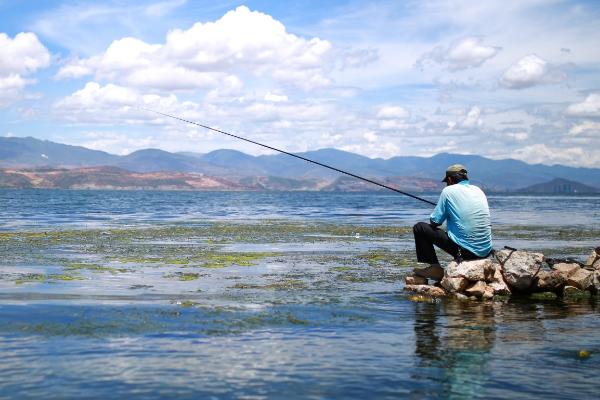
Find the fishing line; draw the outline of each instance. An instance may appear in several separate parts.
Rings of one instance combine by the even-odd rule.
[[[323,167],[373,184],[390,190],[424,202],[435,206],[435,203],[423,198],[400,190],[370,179],[362,177],[357,175],[340,169],[305,157],[292,153],[267,145],[242,137],[214,128],[195,122],[154,110],[145,108],[140,108],[140,109],[151,112],[180,121],[191,124],[241,140],[272,150],[315,164]]]

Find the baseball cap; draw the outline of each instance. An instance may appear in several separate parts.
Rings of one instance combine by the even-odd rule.
[[[459,164],[455,164],[450,166],[446,169],[446,175],[442,182],[446,182],[448,177],[461,173],[466,175],[467,174],[467,170],[466,169],[463,165]]]

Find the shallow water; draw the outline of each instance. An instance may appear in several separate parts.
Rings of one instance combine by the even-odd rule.
[[[0,357],[0,398],[284,398],[510,398],[597,398],[596,377],[600,370],[599,299],[543,301],[516,297],[488,302],[434,301],[402,292],[403,278],[414,265],[411,224],[427,218],[430,207],[396,195],[317,193],[242,193],[31,191],[0,190]],[[563,197],[491,196],[496,248],[507,245],[544,252],[548,256],[584,258],[600,241],[600,197]]]

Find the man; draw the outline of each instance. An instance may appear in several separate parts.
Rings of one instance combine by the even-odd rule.
[[[448,185],[443,190],[436,206],[430,217],[430,223],[420,222],[413,227],[417,257],[418,262],[431,264],[428,268],[414,269],[415,274],[427,278],[439,281],[444,277],[444,271],[439,262],[433,245],[435,245],[448,253],[458,260],[470,260],[488,257],[492,249],[491,226],[489,210],[486,196],[481,189],[469,183],[466,168],[458,163],[449,167],[443,180]],[[439,228],[447,220],[447,232]]]

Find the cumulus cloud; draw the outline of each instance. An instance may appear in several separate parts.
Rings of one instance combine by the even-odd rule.
[[[421,56],[416,62],[416,66],[423,68],[428,65],[439,64],[451,71],[455,71],[479,67],[486,61],[497,55],[501,48],[496,46],[484,46],[480,38],[472,37],[466,37],[451,43],[448,47],[438,46]]]
[[[133,89],[112,84],[103,86],[96,82],[88,82],[83,88],[68,96],[56,102],[53,107],[54,114],[69,121],[80,123],[107,123],[124,122],[132,124],[156,121],[169,121],[156,115],[141,109],[143,107],[181,116],[185,118],[198,116],[198,104],[191,102],[180,102],[175,95],[163,96],[152,94],[144,95]]]
[[[600,94],[596,93],[591,93],[593,94],[588,95],[584,101],[579,103],[571,104],[566,110],[566,114],[573,117],[583,117],[596,118],[600,117]]]
[[[92,74],[98,79],[139,88],[162,90],[177,90],[216,87],[225,79],[229,79],[233,75],[251,74],[261,77],[266,77],[307,90],[327,86],[331,83],[327,66],[333,54],[330,42],[316,38],[307,39],[288,33],[284,25],[267,14],[251,10],[241,5],[214,22],[197,23],[187,30],[175,29],[168,33],[164,44],[149,44],[135,38],[127,37],[115,41],[101,54],[85,59],[75,59],[63,66],[57,74],[56,78],[75,78]],[[362,57],[352,56],[358,60]]]
[[[12,39],[3,33],[0,33],[0,106],[4,106],[10,104],[20,98],[26,85],[36,82],[26,77],[41,68],[47,67],[50,63],[50,54],[46,48],[40,42],[35,34],[31,33],[19,33]]]
[[[504,73],[500,80],[500,84],[506,88],[511,89],[522,89],[542,84],[558,83],[568,79],[563,67],[550,65],[548,62],[534,54],[531,54],[522,58],[515,64],[508,68]]]

